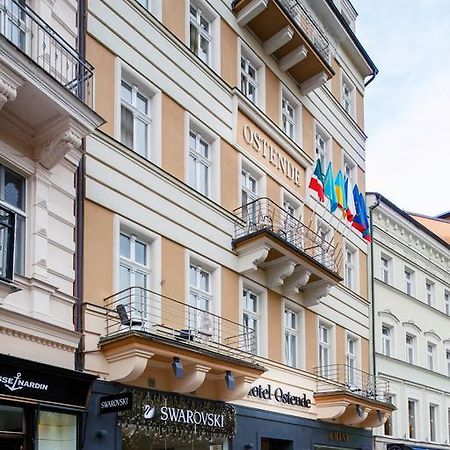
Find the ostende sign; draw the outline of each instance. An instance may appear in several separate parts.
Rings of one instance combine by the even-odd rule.
[[[249,397],[259,398],[265,400],[274,400],[280,403],[285,404],[307,408],[311,408],[311,400],[307,398],[306,394],[300,395],[300,396],[291,394],[289,391],[285,391],[280,387],[273,388],[269,383],[265,388],[261,385],[255,386],[251,388],[248,394]]]

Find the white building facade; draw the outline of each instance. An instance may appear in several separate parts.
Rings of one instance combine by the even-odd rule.
[[[375,359],[376,371],[379,376],[389,382],[389,396],[397,409],[383,426],[374,429],[376,450],[392,448],[450,449],[450,312],[449,307],[450,283],[450,245],[383,197],[379,196],[379,204],[373,210],[373,259]]]

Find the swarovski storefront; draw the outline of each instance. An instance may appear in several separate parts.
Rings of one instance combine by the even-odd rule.
[[[78,450],[81,446],[83,435],[85,409],[90,386],[96,377],[70,370],[55,367],[0,354],[0,450],[46,450],[51,449]]]

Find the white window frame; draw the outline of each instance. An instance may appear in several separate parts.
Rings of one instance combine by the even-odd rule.
[[[450,378],[450,347],[448,347],[444,350],[446,350],[446,360],[447,376],[449,376]]]
[[[188,148],[189,146],[188,165],[188,184],[194,189],[209,198],[212,196],[211,190],[212,166],[212,146],[208,139],[204,137],[201,133],[189,128]],[[202,166],[206,171],[206,178],[204,190],[201,189],[201,170]],[[195,168],[194,181],[192,184],[191,180],[192,175],[191,172],[191,159],[193,159]],[[202,144],[206,145],[207,156],[203,155],[199,149]],[[191,142],[193,138],[195,144],[193,149],[191,146]]]
[[[357,166],[348,156],[344,154],[343,163],[343,173],[345,178],[349,178],[349,181],[351,182],[352,188],[356,183],[357,185]]]
[[[427,340],[426,345],[426,360],[427,362],[426,367],[428,370],[435,371],[437,370],[437,363],[436,359],[437,349],[437,344],[433,342]]]
[[[419,438],[418,433],[419,430],[417,425],[418,421],[418,419],[417,414],[419,409],[418,406],[418,400],[413,398],[407,398],[407,406],[406,411],[408,422],[407,420],[408,428],[407,437],[411,439],[417,439]],[[415,423],[411,424],[410,405],[410,403],[414,405],[413,407],[414,409],[414,422]],[[413,425],[412,429],[414,430],[413,436],[411,436],[411,425]]]
[[[411,269],[405,266],[404,269],[404,273],[405,291],[406,295],[413,296],[415,295],[415,272]],[[408,276],[409,274],[409,278],[408,280]]]
[[[135,0],[141,7],[148,11],[153,15],[159,20],[161,20],[162,16],[162,6],[161,2],[164,0]]]
[[[191,50],[195,54],[205,63],[209,66],[211,64],[212,54],[212,24],[208,18],[204,13],[201,7],[199,7],[194,3],[190,1],[190,11],[189,15],[190,23],[190,28],[192,27],[196,30],[197,42],[194,43],[194,49],[191,39],[191,34],[189,34],[189,46]],[[205,60],[201,55],[201,47],[200,43],[202,38],[207,44],[207,51],[205,55]],[[207,24],[207,30],[204,28],[203,23]]]
[[[317,356],[318,366],[320,371],[320,375],[326,377],[331,376],[330,372],[330,367],[334,362],[334,358],[333,345],[334,339],[332,335],[333,333],[333,326],[327,322],[319,319],[317,333]],[[324,338],[324,333],[326,329],[326,331],[328,342]],[[327,356],[326,361],[324,357],[325,353]]]
[[[248,198],[256,199],[264,197],[266,194],[266,174],[254,165],[247,160],[241,157],[239,167],[239,173],[237,179],[238,183],[238,187],[239,205],[244,206],[243,196],[242,194],[245,189]],[[243,177],[243,173],[247,173],[246,177],[250,176],[256,180],[256,192],[254,193],[246,186],[244,190],[242,182]],[[254,200],[246,200],[245,204],[247,204]]]
[[[450,316],[450,291],[446,289],[444,291],[444,313],[449,316]]]
[[[285,304],[283,310],[283,317],[284,339],[283,338],[284,346],[284,360],[285,364],[291,367],[295,368],[299,367],[299,352],[300,330],[300,315],[298,311],[293,308],[291,308],[289,304]],[[291,319],[294,318],[295,322],[295,328],[291,326],[290,320],[288,322],[288,318]],[[295,342],[293,354],[291,354],[291,339]]]
[[[190,260],[189,265],[188,283],[189,287],[188,305],[194,309],[189,308],[188,311],[187,323],[190,328],[192,327],[195,331],[203,331],[208,332],[213,328],[215,324],[208,320],[208,315],[202,316],[202,312],[206,312],[208,314],[213,314],[214,306],[214,295],[213,274],[208,268],[194,260]],[[201,286],[201,281],[202,275],[206,275],[208,280],[208,290],[202,289]],[[193,271],[195,279],[194,284],[192,284],[192,276]],[[206,304],[208,308],[202,308],[202,303]],[[191,301],[195,297],[195,304]]]
[[[388,324],[384,323],[382,323],[381,338],[381,351],[383,355],[389,357],[393,357],[393,337],[394,327]],[[388,335],[384,333],[384,329],[389,330],[389,334]]]
[[[435,307],[435,300],[436,302],[435,295],[435,283],[428,279],[426,279],[425,284],[425,298],[427,305],[431,307]]]
[[[322,170],[325,176],[328,166],[328,165],[331,160],[331,138],[329,134],[316,122],[315,126],[314,145],[314,155],[315,160],[319,159],[321,160]]]
[[[317,218],[316,223],[316,232],[318,237],[320,238],[321,254],[319,254],[319,260],[322,264],[326,265],[327,259],[327,255],[330,248],[333,235],[333,229],[325,222]]]
[[[247,98],[251,102],[263,110],[265,109],[265,76],[264,63],[257,57],[255,53],[245,46],[240,41],[238,49],[238,72],[239,88],[243,96]],[[255,97],[254,102],[246,91],[242,89],[242,77],[245,77],[245,84],[247,87],[251,83],[255,88]],[[255,80],[250,82],[249,78],[248,69],[249,65],[255,70]],[[245,62],[245,68],[240,67],[243,59]]]
[[[116,58],[115,63],[116,94],[115,99],[115,129],[114,136],[121,143],[121,85],[123,80],[130,85],[136,86],[139,90],[149,101],[149,108],[151,120],[149,127],[149,136],[147,154],[146,158],[158,165],[161,165],[162,127],[162,95],[160,90],[148,80],[118,58]]]
[[[298,241],[304,237],[300,236],[296,228],[296,224],[294,220],[289,217],[292,216],[297,220],[301,220],[303,212],[302,204],[292,195],[286,190],[282,188],[281,195],[281,204],[283,208],[287,213],[283,219],[283,230],[285,233],[287,240],[293,244],[303,246],[303,241]]]
[[[436,404],[430,403],[429,406],[429,440],[432,442],[438,442],[439,426],[439,406]]]
[[[284,86],[281,90],[280,107],[280,127],[283,132],[286,136],[297,144],[301,145],[302,141],[302,110],[301,104],[295,98]],[[288,133],[284,126],[285,121],[284,119],[286,116],[286,123],[290,123],[292,126],[292,136]],[[288,105],[293,111],[293,117],[291,118],[287,115],[288,109],[287,110]]]
[[[360,367],[360,339],[356,336],[346,332],[345,352],[346,356],[346,383],[351,387],[356,385],[358,378],[357,372]],[[350,352],[350,343],[353,343],[355,352],[353,353]]]
[[[344,110],[354,119],[355,113],[355,86],[344,73],[342,73],[341,82],[341,104]],[[349,94],[345,94],[345,90],[346,88]]]
[[[344,283],[347,288],[356,292],[359,292],[359,271],[358,258],[359,254],[358,249],[346,242],[345,246],[344,261]],[[348,255],[351,255],[352,261],[348,261]]]
[[[241,296],[242,312],[241,318],[244,329],[246,328],[244,317],[247,316],[247,320],[255,325],[250,327],[256,335],[256,347],[254,350],[254,355],[259,355],[260,351],[261,317],[261,302],[259,294],[248,287],[244,287],[241,292]],[[249,298],[252,298],[253,296],[256,300],[256,310],[251,310],[245,306]]]
[[[380,275],[381,281],[382,281],[387,284],[391,284],[393,276],[392,271],[392,258],[383,253],[382,252],[380,259]]]
[[[395,428],[394,413],[393,411],[383,426],[383,435],[386,436],[394,436],[395,434]],[[390,404],[396,405],[395,395],[391,393],[386,393],[385,396],[386,401],[392,403]],[[386,425],[390,424],[391,431],[390,433],[386,433]]]
[[[407,332],[406,334],[405,332],[405,362],[412,365],[416,364],[417,360],[417,336]],[[411,340],[410,344],[407,340]]]

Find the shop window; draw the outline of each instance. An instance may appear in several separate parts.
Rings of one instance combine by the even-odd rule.
[[[53,449],[76,450],[78,449],[78,423],[77,416],[73,415],[47,411],[39,411],[38,425],[37,450],[49,450]]]
[[[384,424],[384,435],[388,436],[392,436],[393,434],[393,415],[391,414]],[[390,394],[386,394],[385,397],[387,403],[395,404],[394,398],[394,396]]]

